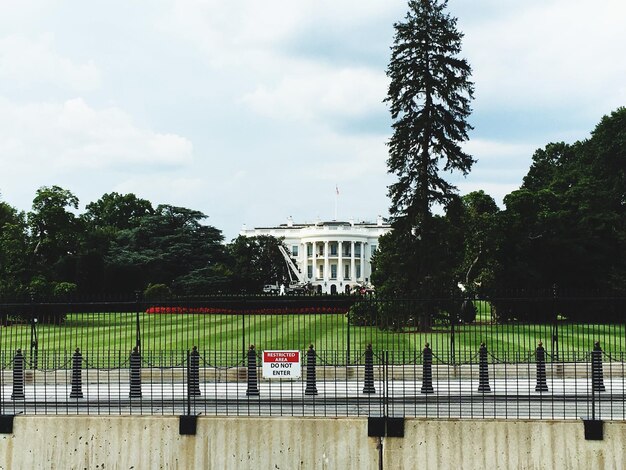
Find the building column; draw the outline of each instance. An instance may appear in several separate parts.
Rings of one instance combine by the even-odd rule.
[[[312,275],[312,279],[314,282],[317,278],[317,273],[316,268],[317,270],[316,261],[316,242],[311,242],[312,244],[312,264],[313,266],[312,271],[313,277]]]
[[[351,241],[351,256],[350,260],[351,264],[350,269],[351,269],[350,274],[350,278],[351,282],[354,282],[358,279],[356,279],[355,258],[355,241]]]
[[[365,280],[365,261],[364,263],[365,257],[365,246],[364,242],[360,242],[361,244],[360,261],[361,267],[360,265],[361,274],[361,278],[364,282]]]
[[[301,242],[298,262],[298,267],[301,273],[301,279],[304,283],[308,279],[307,272],[307,268],[308,262],[306,249],[307,249],[307,242]]]
[[[330,277],[329,272],[329,242],[325,240],[324,245],[324,281],[326,282],[328,281]]]
[[[337,277],[340,284],[343,285],[343,281],[344,275],[343,277],[342,245],[342,241],[338,241],[337,243],[338,247],[338,251],[337,272]]]

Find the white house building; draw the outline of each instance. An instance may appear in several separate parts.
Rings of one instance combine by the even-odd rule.
[[[240,234],[246,236],[268,235],[283,239],[290,252],[291,257],[299,269],[302,281],[311,283],[318,292],[329,293],[345,292],[350,288],[369,283],[371,274],[371,258],[377,249],[379,237],[391,230],[390,225],[384,223],[380,216],[376,223],[364,222],[351,222],[336,221],[296,224],[290,216],[287,223],[272,227],[261,227],[250,229],[243,228]]]

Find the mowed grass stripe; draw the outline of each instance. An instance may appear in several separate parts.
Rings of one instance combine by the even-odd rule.
[[[266,349],[297,349],[305,351],[311,342],[317,351],[350,351],[350,357],[359,357],[370,342],[377,351],[387,350],[404,352],[412,356],[421,351],[427,341],[435,354],[442,361],[450,362],[452,349],[450,326],[435,326],[431,332],[396,332],[369,326],[349,326],[346,316],[340,314],[272,315],[172,314],[141,314],[139,316],[142,351],[146,353],[162,351],[186,351],[197,345],[200,351],[208,351],[216,359],[220,354],[215,351],[223,351],[226,357],[240,357],[251,343],[260,351]],[[455,361],[466,362],[474,359],[481,341],[486,343],[494,361],[530,361],[538,342],[542,341],[549,356],[555,355],[558,347],[559,359],[564,360],[574,355],[579,360],[591,351],[596,340],[600,340],[603,350],[609,354],[617,354],[616,360],[623,360],[626,349],[626,325],[605,325],[559,324],[556,331],[551,325],[487,323],[482,317],[479,323],[455,326],[454,343]],[[86,352],[126,356],[136,344],[136,313],[95,314],[70,314],[61,325],[37,324],[37,346],[41,354],[45,351],[72,352],[76,347]],[[0,329],[0,344],[4,358],[10,358],[18,347],[28,354],[31,350],[31,326],[14,324]],[[558,342],[553,344],[552,337],[558,332]],[[7,359],[2,360],[6,368]]]

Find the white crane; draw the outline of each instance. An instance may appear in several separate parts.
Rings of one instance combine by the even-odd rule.
[[[286,249],[281,244],[278,247],[286,263],[288,268],[289,281],[289,290],[292,292],[306,292],[309,288],[309,284],[306,282],[302,273],[296,266]]]

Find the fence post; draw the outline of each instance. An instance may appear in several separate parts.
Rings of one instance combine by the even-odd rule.
[[[200,355],[197,349],[197,346],[193,346],[191,353],[188,356],[188,396],[200,396],[201,394],[199,384],[199,369]]]
[[[364,383],[364,387],[362,393],[368,394],[372,394],[376,393],[374,382],[373,359],[373,352],[371,343],[367,345],[365,353],[365,360]]]
[[[603,352],[600,346],[599,341],[596,341],[591,355],[592,357],[592,390],[599,392],[605,391],[605,388],[603,380],[603,371],[602,358]]]
[[[131,352],[129,361],[130,365],[130,387],[129,398],[138,398],[142,396],[141,371],[141,355],[137,346],[135,346]]]
[[[421,394],[427,394],[434,393],[432,382],[432,350],[429,346],[429,343],[426,343],[422,353],[423,363],[423,378],[421,390]]]
[[[558,360],[559,356],[559,335],[558,326],[559,322],[558,317],[557,303],[558,291],[557,286],[555,283],[553,286],[553,312],[552,335],[552,352],[554,360]]]
[[[254,345],[250,345],[247,354],[247,385],[246,396],[259,396],[260,394],[258,387],[258,381],[256,361],[256,353]]]
[[[70,398],[83,398],[82,385],[82,355],[79,348],[76,348],[75,352],[72,357],[72,368],[71,385],[71,389]]]
[[[483,341],[480,346],[479,353],[479,383],[478,392],[486,393],[491,391],[489,383],[488,360],[488,351],[486,346]]]
[[[316,385],[316,353],[313,344],[310,344],[309,348],[307,352],[307,363],[306,382],[305,395],[317,395],[318,391]]]
[[[548,391],[546,376],[545,355],[545,350],[541,341],[540,341],[536,350],[536,383],[535,392],[544,392]]]
[[[24,373],[25,361],[21,349],[17,349],[13,362],[13,389],[11,397],[12,400],[21,400],[25,399],[24,390]]]

